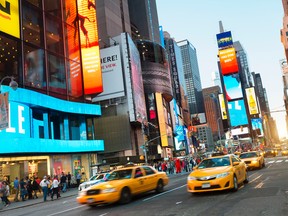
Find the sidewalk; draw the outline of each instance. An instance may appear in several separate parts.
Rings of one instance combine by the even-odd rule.
[[[8,197],[11,203],[8,207],[5,207],[3,206],[2,210],[0,206],[0,216],[2,212],[14,209],[30,206],[42,203],[44,203],[43,194],[44,193],[37,193],[38,198],[36,199],[32,199],[23,201],[15,202],[14,199],[14,194]],[[67,197],[76,196],[78,193],[78,187],[74,187],[76,188],[71,188],[66,191],[65,193],[61,192],[60,193],[60,200]],[[49,202],[51,201],[51,197],[49,196],[47,196],[47,201],[45,202]],[[52,202],[57,202],[56,196],[54,194],[54,201]]]

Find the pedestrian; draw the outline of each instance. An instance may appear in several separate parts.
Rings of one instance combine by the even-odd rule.
[[[44,176],[42,181],[39,183],[41,184],[39,184],[42,189],[43,193],[44,203],[47,199],[48,189],[48,187],[50,184],[49,179],[48,181],[47,176]]]
[[[67,188],[66,190],[67,186],[67,181],[66,183],[67,179],[67,178],[65,174],[64,173],[63,171],[60,179],[60,182],[62,186],[62,191],[63,193],[66,192]]]
[[[38,190],[39,192],[39,185],[36,180],[37,177],[34,177],[32,184],[32,189],[34,193],[33,198],[34,199],[38,198],[37,193]]]
[[[19,194],[20,186],[18,178],[19,177],[15,177],[14,183],[14,187],[15,193],[14,201],[17,202],[20,200],[18,198]]]
[[[23,177],[20,181],[20,196],[23,202],[24,200],[25,202],[26,193],[27,195],[26,182],[25,183],[24,179]]]
[[[52,183],[52,192],[51,199],[53,202],[54,194],[56,194],[58,200],[59,196],[60,198],[59,189],[59,183],[57,175],[55,175]]]
[[[27,183],[26,187],[28,195],[28,199],[33,199],[32,193],[33,193],[32,183],[31,179],[27,178],[29,179],[25,178],[27,179]]]
[[[72,187],[71,186],[71,175],[69,171],[67,175],[68,184],[68,188]]]
[[[4,206],[7,207],[9,206],[11,202],[10,202],[8,198],[10,194],[10,189],[8,183],[5,181],[3,181],[2,184],[3,184],[2,186],[3,192],[2,201],[5,203]]]
[[[77,183],[77,187],[79,187],[81,178],[80,170],[77,174],[76,179]]]

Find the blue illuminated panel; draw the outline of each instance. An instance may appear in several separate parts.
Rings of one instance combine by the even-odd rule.
[[[245,105],[244,104],[244,100],[242,99],[243,100],[231,101],[233,102],[228,102],[228,107],[230,119],[230,123],[232,127],[243,125],[249,124],[248,123],[248,119],[246,113]]]

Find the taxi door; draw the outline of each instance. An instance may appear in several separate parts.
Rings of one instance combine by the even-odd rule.
[[[236,157],[232,156],[232,164],[233,162],[237,162],[240,164],[238,164],[234,166],[233,166],[235,170],[235,172],[238,182],[239,183],[243,182],[245,179],[246,171],[246,167],[245,162],[244,162],[240,159]]]
[[[146,178],[145,172],[139,167],[138,166],[135,170],[134,180],[135,192],[136,193],[138,194],[147,191]]]

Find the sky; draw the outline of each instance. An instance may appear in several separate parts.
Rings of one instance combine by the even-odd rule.
[[[264,88],[266,88],[270,109],[271,111],[284,110],[282,73],[279,61],[285,58],[285,54],[283,46],[281,42],[280,31],[283,26],[283,20],[284,12],[281,0],[243,0],[239,1],[233,0],[177,0],[156,0],[159,24],[166,31],[177,41],[188,39],[197,50],[198,63],[201,78],[202,88],[213,86],[212,73],[218,71],[217,60],[218,49],[217,45],[216,36],[219,32],[219,21],[223,22],[224,31],[231,31],[232,35],[233,41],[239,41],[246,52],[250,71],[261,74],[262,81]],[[288,136],[285,124],[285,112],[271,113],[277,124],[278,133],[280,137]]]

